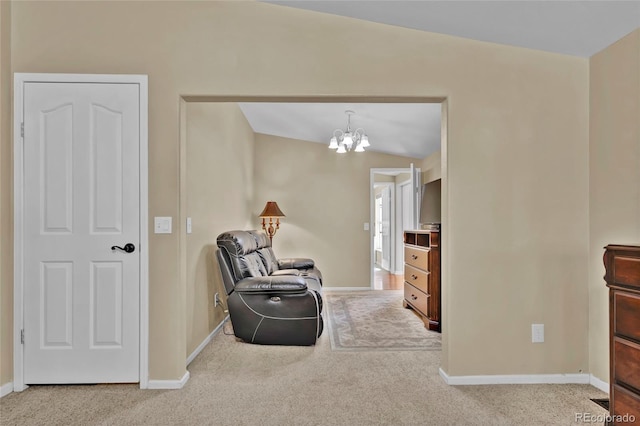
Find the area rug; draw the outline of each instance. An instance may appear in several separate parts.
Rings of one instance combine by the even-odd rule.
[[[403,291],[363,291],[359,292],[331,293],[326,291],[323,298],[326,302],[328,325],[332,350],[341,351],[398,351],[421,350],[441,350],[441,337],[440,333],[427,330],[421,320],[412,312],[402,306]]]

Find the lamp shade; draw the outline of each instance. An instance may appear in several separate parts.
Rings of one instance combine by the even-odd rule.
[[[264,217],[285,217],[284,213],[282,212],[275,201],[268,201],[265,206],[265,207],[259,217],[263,218]]]

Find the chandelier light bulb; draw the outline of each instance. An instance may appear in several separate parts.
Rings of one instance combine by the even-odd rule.
[[[342,153],[346,153],[347,152],[345,148],[345,146],[344,144],[340,144],[336,152],[342,154]]]
[[[332,149],[338,149],[338,142],[336,137],[334,135],[330,140],[329,148]]]
[[[363,152],[365,151],[362,143],[358,143],[354,151],[357,152]]]
[[[369,147],[370,145],[368,138],[369,137],[365,134],[363,134],[360,140],[360,143],[364,149],[364,147]]]
[[[349,149],[352,147],[353,143],[352,133],[350,132],[346,132],[343,139],[343,144],[347,146]]]

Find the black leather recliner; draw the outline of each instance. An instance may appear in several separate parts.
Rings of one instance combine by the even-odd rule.
[[[217,238],[218,249],[216,253],[227,296],[228,308],[233,326],[235,336],[246,342],[261,344],[296,345],[314,345],[323,330],[322,307],[322,275],[311,259],[296,258],[288,259],[277,259],[274,255],[269,237],[263,231],[231,231],[220,234]]]

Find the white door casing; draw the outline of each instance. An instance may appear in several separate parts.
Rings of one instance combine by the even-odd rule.
[[[30,383],[79,383],[138,382],[146,388],[147,377],[148,293],[146,138],[146,76],[76,76],[16,74],[16,123],[19,115],[24,131],[16,153],[16,200],[16,255],[15,330],[24,330],[24,345],[14,339],[14,389],[21,390]],[[137,248],[131,254],[111,247],[123,245],[133,243]]]

